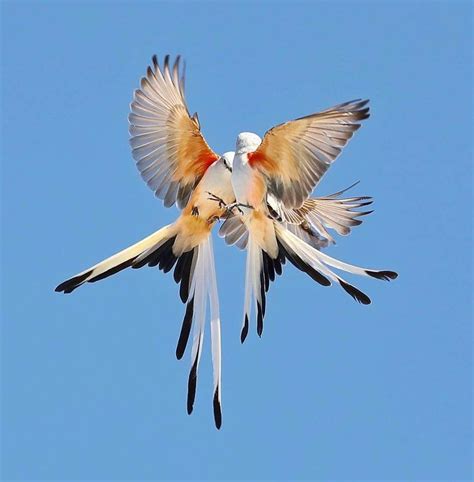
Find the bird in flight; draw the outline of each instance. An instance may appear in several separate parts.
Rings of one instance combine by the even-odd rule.
[[[334,241],[328,228],[344,235],[362,222],[359,217],[370,213],[356,210],[373,202],[367,197],[340,198],[346,190],[319,198],[309,198],[311,192],[352,135],[360,126],[359,121],[368,117],[367,101],[354,101],[272,128],[262,140],[254,133],[242,133],[238,135],[235,151],[218,155],[211,149],[202,135],[197,114],[190,115],[184,96],[184,69],[178,55],[172,67],[167,55],[161,68],[155,55],[130,105],[129,126],[132,154],[142,178],[167,208],[175,204],[182,211],[175,222],[160,229],[146,238],[63,282],[56,287],[57,292],[70,293],[83,284],[96,282],[129,267],[156,266],[165,273],[173,270],[174,279],[180,286],[180,297],[186,308],[176,350],[177,359],[182,358],[192,331],[191,366],[188,381],[187,412],[192,413],[195,398],[198,369],[202,349],[207,306],[209,301],[213,371],[213,408],[216,427],[220,429],[222,422],[221,397],[221,338],[218,294],[211,231],[219,220],[224,220],[219,232],[226,242],[247,249],[244,313],[241,340],[247,336],[252,297],[257,315],[257,333],[262,335],[265,310],[265,294],[286,260],[321,284],[328,285],[334,280],[362,304],[371,303],[366,295],[334,273],[329,267],[382,279],[395,279],[395,272],[360,268],[334,259],[322,253],[321,249]]]
[[[301,232],[309,212],[310,232],[316,231],[324,238],[328,234],[321,222],[314,216],[315,206],[322,204],[326,219],[335,222],[332,226],[345,228],[344,223],[352,224],[355,216],[368,213],[351,213],[352,201],[359,207],[367,204],[362,197],[338,202],[336,198],[339,193],[322,199],[307,199],[330,166],[336,159],[353,134],[361,126],[359,122],[369,117],[368,100],[355,100],[338,105],[329,109],[276,126],[269,130],[262,140],[257,134],[246,132],[240,133],[237,138],[231,180],[236,200],[229,208],[238,211],[238,220],[226,220],[220,231],[225,235],[238,224],[245,237],[240,242],[247,250],[244,310],[241,337],[242,343],[247,336],[252,297],[257,315],[257,334],[262,335],[266,303],[265,295],[276,274],[281,274],[281,265],[287,260],[323,286],[330,286],[332,281],[338,284],[357,301],[363,304],[371,304],[371,299],[367,295],[335,273],[333,268],[355,274],[386,280],[395,279],[398,274],[392,271],[363,268],[339,261],[321,252],[320,247],[308,241]],[[296,218],[299,222],[300,232],[289,229],[282,221]]]
[[[180,286],[180,297],[186,308],[176,351],[177,358],[182,359],[192,329],[191,367],[188,381],[187,412],[192,413],[195,397],[198,368],[202,347],[207,304],[209,299],[214,386],[213,402],[215,423],[218,429],[222,424],[220,383],[221,379],[221,338],[218,295],[211,234],[214,224],[227,212],[223,206],[210,199],[209,192],[215,193],[227,205],[235,200],[230,179],[231,170],[225,156],[219,156],[209,147],[201,133],[197,114],[189,115],[184,96],[184,75],[180,73],[180,61],[179,56],[171,68],[168,55],[161,70],[157,58],[153,56],[153,67],[148,67],[146,76],[142,78],[140,89],[135,90],[129,117],[130,146],[140,174],[147,184],[168,208],[176,203],[182,212],[175,222],[160,229],[141,241],[63,282],[55,288],[57,292],[69,293],[87,282],[93,283],[129,267],[157,266],[166,273],[174,269],[174,279]]]

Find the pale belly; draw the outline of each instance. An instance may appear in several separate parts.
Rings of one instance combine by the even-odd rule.
[[[213,216],[221,216],[224,210],[217,201],[210,199],[210,193],[223,201],[225,205],[233,203],[235,199],[231,181],[231,174],[226,168],[221,165],[213,165],[208,170],[197,187],[192,199],[193,205],[197,210],[199,216],[207,219]]]

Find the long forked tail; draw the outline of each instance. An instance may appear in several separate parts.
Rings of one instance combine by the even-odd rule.
[[[173,225],[167,225],[154,233],[135,244],[123,250],[74,276],[58,285],[55,289],[56,292],[70,293],[83,284],[87,282],[92,283],[101,280],[114,274],[128,267],[137,267],[138,261],[141,255],[153,249],[157,249],[175,236]]]
[[[207,298],[210,304],[212,356],[214,375],[214,391],[213,400],[215,427],[220,428],[222,423],[221,404],[221,341],[219,307],[216,276],[211,235],[207,236],[199,245],[177,256],[173,251],[173,246],[178,234],[176,224],[164,227],[148,237],[65,281],[56,287],[55,291],[59,292],[70,293],[86,282],[95,282],[112,275],[128,267],[140,268],[146,265],[155,266],[166,273],[174,269],[174,279],[180,286],[180,297],[186,308],[176,351],[177,358],[182,359],[191,331],[193,327],[192,363],[188,383],[187,409],[189,414],[192,412],[195,398],[198,368],[201,353],[206,315]]]
[[[275,229],[275,235],[277,235],[278,251],[276,256],[270,256],[256,241],[251,231],[248,231],[246,272],[244,309],[241,336],[241,344],[245,341],[249,328],[249,322],[253,299],[257,322],[257,333],[260,337],[263,332],[264,320],[266,308],[266,293],[268,292],[271,282],[275,280],[276,276],[282,274],[283,265],[288,260],[299,269],[305,272],[313,279],[320,284],[325,286],[330,285],[330,281],[317,270],[302,261],[292,250],[286,249],[278,240],[278,235]],[[278,224],[283,231],[287,232],[303,244],[306,244],[281,225],[275,221],[275,228]]]
[[[358,302],[366,305],[371,303],[370,298],[364,293],[349,283],[331,269],[333,268],[353,274],[375,278],[383,280],[395,280],[398,276],[397,272],[386,270],[376,270],[357,266],[342,262],[325,254],[309,245],[290,232],[281,225],[275,224],[275,230],[277,237],[279,249],[297,268],[308,273],[315,280],[314,273],[318,273],[316,281],[327,286],[331,284],[332,281],[337,283]],[[326,281],[321,283],[321,278]]]
[[[192,277],[186,310],[178,343],[176,353],[178,360],[183,356],[190,333],[193,326],[193,341],[191,353],[192,362],[188,382],[187,411],[192,414],[195,398],[199,363],[201,355],[204,331],[207,304],[208,298],[210,303],[212,358],[214,375],[213,404],[215,425],[219,430],[222,423],[221,400],[221,337],[218,294],[212,242],[212,237],[208,236],[206,240],[202,241],[193,251],[192,272]]]
[[[324,286],[331,286],[331,281],[337,283],[350,295],[361,304],[370,304],[371,300],[367,295],[335,273],[331,268],[334,268],[354,274],[385,280],[395,280],[398,275],[393,271],[363,268],[339,261],[325,254],[311,246],[296,236],[280,223],[274,223],[278,247],[278,252],[277,256],[272,257],[254,241],[251,231],[248,236],[244,310],[241,337],[241,342],[244,342],[248,333],[252,300],[253,298],[257,321],[257,332],[260,337],[262,333],[266,302],[266,294],[272,281],[282,273],[282,267],[287,260],[298,269],[306,273],[315,281]]]

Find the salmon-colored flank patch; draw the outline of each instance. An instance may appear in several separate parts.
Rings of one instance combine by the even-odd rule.
[[[257,167],[268,172],[272,172],[274,168],[274,162],[259,149],[255,151],[247,154],[250,166],[253,168]]]
[[[256,163],[260,163],[265,160],[265,158],[263,154],[257,150],[258,151],[251,152],[247,154],[249,163],[253,168]]]
[[[197,169],[201,171],[202,174],[206,171],[209,166],[219,158],[216,154],[209,150],[205,150],[200,153],[200,154],[195,161]]]

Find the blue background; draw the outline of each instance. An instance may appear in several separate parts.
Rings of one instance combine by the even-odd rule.
[[[472,438],[471,410],[472,170],[472,10],[469,3],[167,3],[2,3],[2,197],[3,288],[2,301],[2,467],[4,479],[274,479],[352,480],[470,479]],[[187,97],[191,111],[198,110],[206,139],[217,152],[232,149],[238,132],[246,129],[262,134],[273,125],[357,97],[370,97],[372,114],[316,191],[324,195],[361,180],[354,193],[374,195],[376,211],[348,238],[341,238],[329,253],[351,263],[398,270],[400,278],[391,284],[365,279],[355,281],[374,298],[371,307],[359,306],[338,288],[323,288],[289,266],[271,289],[264,337],[258,340],[253,326],[248,341],[241,347],[239,337],[243,297],[244,253],[215,241],[223,325],[223,429],[219,432],[213,427],[211,367],[207,332],[194,415],[186,415],[185,398],[189,359],[177,363],[174,354],[183,312],[172,277],[153,269],[131,270],[66,296],[52,292],[58,282],[136,241],[178,216],[175,209],[165,210],[140,179],[129,153],[127,126],[128,103],[153,53],[183,53],[187,62]]]

